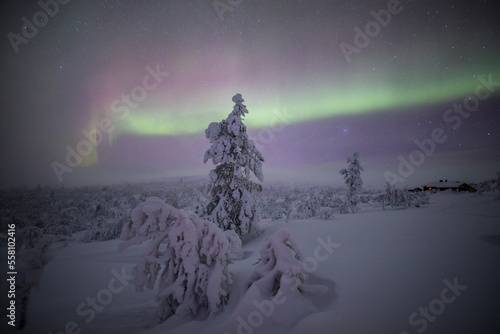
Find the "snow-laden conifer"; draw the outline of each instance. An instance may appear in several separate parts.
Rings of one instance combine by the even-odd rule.
[[[248,137],[246,127],[243,123],[243,117],[248,113],[241,94],[236,94],[232,99],[235,104],[233,110],[226,119],[220,122],[211,123],[205,131],[206,137],[211,142],[211,146],[204,154],[204,164],[210,159],[216,167],[210,173],[210,201],[205,208],[207,216],[223,230],[233,229],[240,237],[250,231],[253,224],[258,218],[257,207],[252,193],[261,190],[261,185],[251,181],[251,173],[259,180],[263,181],[262,163],[264,159],[252,140]]]
[[[221,310],[228,298],[231,279],[227,266],[229,262],[228,255],[229,242],[223,231],[210,221],[202,220],[193,212],[177,209],[167,204],[159,198],[151,197],[132,210],[131,221],[123,226],[121,237],[123,241],[119,248],[120,251],[132,245],[148,241],[144,254],[137,263],[132,282],[138,291],[143,291],[144,288],[153,289],[158,286],[158,296],[160,321],[164,321],[175,314],[181,316],[196,315],[201,311],[206,313],[210,316]]]
[[[361,172],[363,169],[360,164],[359,159],[359,153],[357,152],[352,156],[347,158],[348,168],[346,169],[342,169],[339,173],[344,176],[344,180],[347,188],[346,203],[345,202],[346,207],[351,213],[355,213],[358,209],[358,204],[360,200],[358,194],[361,190],[363,182],[361,178]]]

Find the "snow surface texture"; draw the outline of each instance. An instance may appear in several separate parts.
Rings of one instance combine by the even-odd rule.
[[[192,212],[173,208],[157,197],[147,199],[132,211],[131,221],[123,227],[121,239],[125,241],[119,246],[120,251],[134,244],[140,244],[145,241],[149,241],[143,257],[139,260],[135,269],[135,276],[132,282],[138,291],[143,291],[144,287],[148,289],[154,289],[157,283],[159,292],[158,296],[160,321],[164,321],[174,314],[180,316],[196,315],[201,311],[207,310],[210,316],[221,310],[228,298],[231,281],[230,275],[227,269],[229,241],[221,230],[211,222],[202,220]]]
[[[500,205],[497,192],[473,194],[446,191],[430,195],[430,203],[419,208],[383,207],[376,202],[359,203],[360,211],[356,214],[335,216],[334,220],[312,219],[301,220],[291,217],[287,224],[284,218],[272,221],[270,217],[256,225],[265,233],[243,245],[243,258],[228,266],[234,281],[228,303],[215,317],[200,321],[173,316],[158,326],[158,305],[153,301],[158,291],[146,289],[143,293],[137,293],[131,284],[127,285],[130,269],[143,257],[148,243],[128,248],[123,254],[115,252],[121,240],[87,243],[78,242],[78,233],[64,248],[59,241],[49,248],[55,259],[47,263],[37,288],[31,290],[25,329],[14,333],[29,334],[64,333],[67,323],[75,322],[82,333],[115,334],[238,333],[238,329],[244,333],[267,334],[284,333],[353,334],[404,333],[417,334],[426,324],[423,334],[465,333],[497,334],[500,327],[499,304],[500,297],[499,237]],[[337,297],[328,303],[314,305],[317,313],[300,313],[292,326],[283,326],[273,321],[280,312],[291,314],[302,307],[311,306],[311,298],[304,304],[287,300],[264,297],[257,288],[248,289],[248,280],[258,266],[260,252],[268,237],[283,227],[290,231],[306,259],[314,257],[319,238],[326,241],[329,234],[334,242],[342,245],[317,265],[311,274],[334,281]],[[456,277],[458,284],[468,286],[457,295],[447,289],[444,297],[455,300],[439,310],[441,294],[446,285],[445,279],[453,284]],[[316,189],[323,206],[331,199],[331,193]],[[80,193],[64,189],[64,201],[82,197]],[[7,247],[0,248],[0,261],[6,263]],[[142,186],[148,194],[156,192],[158,185]],[[124,185],[122,192],[132,194],[139,191]],[[420,315],[420,308],[428,310],[431,321]],[[1,333],[10,333],[4,320],[0,325]],[[408,319],[413,315],[418,324],[413,326]],[[96,303],[96,310],[88,303],[88,297]],[[313,189],[296,189],[301,194]],[[113,298],[107,299],[111,287]],[[275,187],[276,191],[283,192],[283,188]],[[260,314],[265,322],[259,324]],[[327,282],[313,283],[328,286]],[[5,286],[5,276],[0,282]],[[488,184],[497,185],[492,179]]]
[[[243,123],[243,118],[248,112],[241,94],[236,94],[233,98],[235,105],[232,111],[227,118],[219,123],[211,123],[204,133],[212,145],[204,154],[204,164],[209,160],[217,167],[210,172],[211,183],[210,188],[210,201],[206,207],[206,213],[208,217],[224,230],[233,229],[240,237],[250,231],[252,225],[258,218],[256,204],[251,192],[261,190],[260,186],[250,180],[252,172],[262,183],[263,179],[262,164],[264,159],[255,146],[254,142],[248,138],[246,127]]]

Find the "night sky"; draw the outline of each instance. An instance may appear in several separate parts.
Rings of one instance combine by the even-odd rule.
[[[206,175],[213,166],[203,164],[203,153],[211,146],[203,134],[208,124],[226,118],[233,108],[232,95],[242,93],[249,113],[244,121],[266,160],[263,166],[266,181],[285,180],[340,185],[343,177],[337,171],[346,166],[345,158],[358,150],[364,170],[365,186],[383,186],[389,174],[400,185],[413,186],[443,178],[475,182],[495,177],[500,168],[500,23],[495,1],[283,1],[119,1],[45,0],[45,9],[36,1],[2,1],[1,145],[0,187],[47,185],[71,185],[134,182],[171,176]],[[420,148],[414,140],[427,144]]]

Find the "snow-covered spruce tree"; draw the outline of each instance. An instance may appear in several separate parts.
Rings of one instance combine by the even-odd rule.
[[[204,164],[210,159],[216,167],[210,173],[211,182],[209,188],[210,200],[205,209],[208,216],[214,222],[223,230],[233,229],[240,237],[251,231],[252,224],[258,219],[257,208],[252,192],[261,190],[262,186],[250,180],[252,172],[262,183],[263,179],[262,167],[263,157],[256,147],[253,141],[248,138],[246,127],[243,123],[243,117],[248,113],[241,94],[236,94],[232,99],[235,104],[233,110],[226,119],[219,122],[211,123],[205,131],[206,136],[212,145],[204,154]]]
[[[143,257],[137,262],[132,282],[138,292],[146,288],[151,290],[158,286],[158,295],[160,323],[164,321],[173,315],[185,316],[201,314],[211,316],[220,310],[227,301],[229,294],[231,278],[227,268],[229,261],[228,255],[229,241],[223,231],[210,221],[202,220],[192,212],[174,208],[158,198],[152,196],[132,210],[131,220],[123,226],[121,237],[123,241],[119,247],[119,251],[123,251],[127,247],[149,241]]]
[[[348,168],[340,170],[340,174],[344,176],[344,180],[347,188],[346,203],[346,207],[351,213],[355,213],[358,209],[359,198],[358,195],[361,189],[363,183],[361,177],[361,172],[363,169],[360,164],[359,159],[359,153],[357,152],[352,156],[347,158]]]

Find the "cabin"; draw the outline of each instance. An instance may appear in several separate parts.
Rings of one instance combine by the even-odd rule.
[[[431,191],[433,190],[438,191],[442,191],[450,189],[454,191],[466,191],[472,193],[478,192],[477,191],[477,189],[470,185],[469,184],[457,181],[441,180],[438,181],[440,182],[434,182],[428,183],[422,187],[425,190]]]

